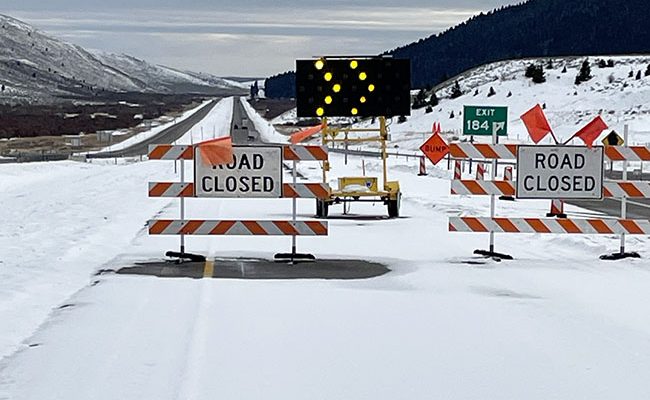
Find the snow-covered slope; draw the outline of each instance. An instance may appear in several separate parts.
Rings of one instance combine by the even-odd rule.
[[[585,58],[558,58],[552,60],[553,68],[547,69],[548,59],[505,61],[484,66],[467,72],[458,77],[459,85],[465,94],[455,99],[449,99],[453,80],[437,90],[440,103],[428,114],[425,108],[412,111],[412,115],[403,123],[398,123],[397,118],[392,119],[390,128],[393,144],[402,149],[416,151],[423,141],[424,134],[431,131],[433,122],[441,122],[444,132],[457,135],[462,134],[463,114],[463,105],[490,105],[509,106],[509,141],[529,141],[528,136],[519,116],[536,104],[545,104],[547,117],[559,138],[566,140],[599,113],[610,127],[622,134],[624,124],[629,124],[631,135],[630,141],[634,143],[650,143],[650,76],[644,76],[650,62],[650,56],[603,57],[614,62],[614,68],[598,68],[600,58],[590,57],[592,79],[579,85],[575,85],[575,79]],[[525,76],[526,67],[532,63],[544,64],[546,82],[538,85]],[[275,119],[273,123],[285,123],[295,121],[295,109]],[[358,126],[370,126],[370,120],[360,122]],[[491,87],[497,93],[488,98]],[[640,71],[641,79],[635,79]]]
[[[216,90],[231,89],[241,91],[240,87],[229,81],[206,75],[193,75],[154,65],[129,56],[90,52],[76,45],[62,41],[37,30],[33,27],[9,16],[0,15],[0,83],[4,86],[4,90],[0,91],[0,103],[47,101],[57,97],[90,97],[102,91],[178,92],[212,92]]]
[[[248,87],[237,82],[220,78],[204,73],[196,73],[181,71],[171,68],[163,66],[150,64],[145,61],[126,54],[115,54],[98,51],[94,51],[93,54],[106,65],[111,65],[133,78],[137,79],[148,87],[161,90],[178,91],[193,91],[210,90],[215,88],[228,89],[236,88],[241,89],[247,89]]]

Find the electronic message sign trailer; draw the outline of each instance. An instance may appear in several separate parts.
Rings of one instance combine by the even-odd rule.
[[[410,115],[410,61],[406,59],[395,59],[386,56],[378,57],[357,56],[359,57],[323,57],[315,59],[296,61],[296,85],[297,117],[322,117],[321,141],[323,145],[342,143],[347,147],[349,143],[379,142],[381,148],[383,176],[382,186],[378,182],[378,178],[370,177],[340,177],[338,190],[332,190],[331,195],[328,199],[317,200],[316,210],[317,216],[327,218],[331,205],[362,201],[373,202],[381,201],[386,205],[389,217],[399,217],[401,195],[399,181],[388,181],[387,170],[387,150],[388,132],[386,117]],[[378,117],[379,127],[366,129],[334,126],[328,122],[328,117]],[[323,183],[327,183],[327,173],[330,169],[330,163],[326,160],[323,164]]]

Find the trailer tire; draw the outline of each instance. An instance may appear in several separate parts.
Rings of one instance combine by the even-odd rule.
[[[399,212],[401,200],[401,194],[398,194],[396,199],[394,200],[388,200],[387,204],[388,214],[389,218],[398,218],[399,216]]]

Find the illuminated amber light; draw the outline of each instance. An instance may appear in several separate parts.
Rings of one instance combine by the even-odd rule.
[[[360,98],[360,102],[363,103],[367,102],[366,101],[366,97],[364,96],[363,96]]]
[[[318,60],[315,62],[315,66],[317,70],[322,70],[324,66],[324,61],[322,60]]]
[[[331,96],[327,96],[326,98],[325,96],[325,103],[328,104],[328,105],[332,103],[332,98]]]
[[[340,92],[341,88],[341,85],[339,84],[335,84],[333,87],[333,91],[336,93]]]
[[[365,72],[361,72],[359,75],[359,79],[363,81],[364,80],[367,78],[367,74]]]
[[[326,73],[325,73],[324,77],[326,81],[330,81],[331,80],[333,76],[332,73],[328,72]]]
[[[352,69],[356,69],[358,66],[358,62],[356,60],[352,60],[350,63],[350,68]]]
[[[321,107],[319,107],[316,111],[317,116],[323,116],[324,114],[324,109]]]
[[[368,91],[371,92],[373,92],[375,90],[375,86],[374,84],[370,84],[368,87]]]
[[[352,108],[351,110],[351,114],[353,115],[357,115],[358,113],[358,109],[356,108]]]

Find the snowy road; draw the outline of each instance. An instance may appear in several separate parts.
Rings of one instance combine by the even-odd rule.
[[[649,398],[650,387],[650,272],[645,261],[629,260],[613,264],[597,260],[597,256],[617,247],[615,237],[497,235],[497,250],[515,255],[516,261],[481,265],[465,264],[474,249],[487,246],[487,235],[451,234],[446,230],[449,215],[487,215],[488,199],[450,196],[448,171],[433,169],[428,177],[418,177],[416,161],[390,160],[394,177],[400,180],[404,193],[402,219],[368,219],[366,215],[384,216],[384,205],[353,204],[351,213],[359,218],[333,218],[328,238],[298,238],[298,249],[321,257],[360,258],[386,263],[393,272],[374,279],[353,281],[274,281],[165,279],[108,274],[93,276],[98,269],[113,269],[160,257],[164,251],[177,246],[177,237],[148,237],[143,223],[154,215],[177,217],[177,199],[147,199],[147,180],[174,180],[173,163],[161,161],[116,165],[59,163],[0,166],[3,206],[0,216],[5,222],[0,241],[3,250],[0,266],[0,399],[375,399],[454,399]],[[236,200],[188,199],[188,217],[285,219],[290,216],[290,200]],[[187,249],[210,255],[265,257],[289,249],[290,239],[282,237],[190,237]],[[498,214],[534,216],[546,213],[547,201],[499,204]],[[217,105],[207,120],[227,133],[233,102]],[[341,155],[331,155],[334,174],[361,174],[361,159],[353,156],[346,168]],[[314,213],[314,201],[299,200],[299,216],[309,219]],[[649,248],[647,238],[630,239],[630,246],[647,256]],[[313,180],[321,175],[318,167],[304,163],[299,172]],[[378,160],[364,160],[369,173],[380,173]]]

